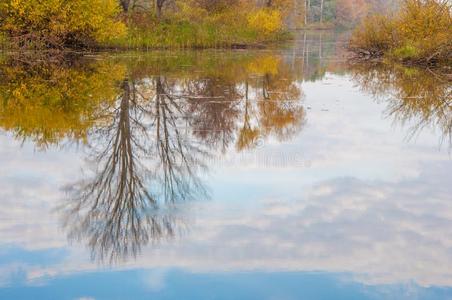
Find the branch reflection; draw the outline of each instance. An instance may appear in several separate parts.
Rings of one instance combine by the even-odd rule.
[[[402,67],[403,66],[390,66],[382,64],[360,64],[351,66],[351,71],[354,79],[362,89],[370,93],[377,99],[387,103],[386,115],[392,118],[396,122],[409,127],[409,136],[412,137],[418,134],[424,129],[428,127],[435,129],[439,129],[441,133],[441,142],[447,143],[450,149],[452,146],[452,89],[450,83],[450,77],[436,70]]]
[[[157,76],[151,80],[137,81],[126,78],[121,85],[123,91],[114,106],[107,109],[110,113],[110,123],[96,126],[91,138],[93,142],[90,149],[91,158],[88,162],[95,167],[93,175],[69,187],[70,200],[65,207],[65,225],[69,230],[69,237],[88,241],[94,259],[111,262],[137,255],[140,251],[142,246],[154,241],[173,236],[179,221],[174,214],[174,204],[181,201],[206,197],[206,192],[197,172],[204,167],[200,156],[205,157],[209,154],[181,132],[179,121],[183,115],[182,108],[171,92],[172,86],[163,76]]]
[[[113,263],[126,260],[140,254],[142,248],[150,243],[173,237],[187,228],[182,207],[183,202],[208,198],[208,189],[202,179],[204,173],[208,172],[208,163],[228,151],[251,149],[257,146],[256,139],[263,140],[274,137],[279,140],[287,140],[294,136],[303,128],[305,115],[301,100],[303,96],[292,71],[279,56],[258,53],[254,55],[215,57],[199,55],[146,57],[140,63],[124,58],[101,60],[95,63],[80,63],[80,67],[53,66],[31,72],[19,66],[2,69],[10,76],[2,82],[2,100],[0,125],[20,138],[33,142],[43,150],[64,141],[82,141],[85,163],[81,179],[66,186],[68,198],[58,207],[70,240],[85,243],[91,251],[94,260],[104,263]],[[23,120],[23,109],[30,111],[32,122]]]

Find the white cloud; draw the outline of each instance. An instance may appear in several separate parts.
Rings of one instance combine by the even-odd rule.
[[[189,231],[178,239],[146,247],[136,261],[131,260],[113,269],[147,268],[154,269],[179,267],[195,272],[263,270],[268,271],[303,271],[350,272],[360,281],[368,283],[394,283],[411,281],[426,286],[433,285],[452,286],[452,163],[448,154],[436,148],[435,137],[420,137],[414,142],[404,141],[404,133],[395,131],[376,111],[382,112],[384,108],[359,94],[350,84],[333,77],[330,85],[320,92],[315,90],[316,84],[304,84],[308,105],[312,106],[307,127],[292,143],[313,165],[309,168],[267,168],[257,165],[250,169],[221,166],[209,180],[213,188],[214,201],[194,204],[190,212],[192,221]],[[0,177],[0,198],[5,208],[0,211],[0,246],[7,244],[32,250],[62,247],[67,250],[67,257],[62,261],[37,264],[0,266],[4,274],[13,274],[19,269],[24,269],[29,281],[87,271],[96,271],[100,267],[89,260],[89,252],[83,244],[68,245],[65,234],[59,228],[58,216],[53,209],[65,195],[60,188],[79,175],[80,159],[75,152],[50,151],[45,153],[36,152],[28,145],[21,147],[3,135],[0,139],[0,154],[2,166]],[[164,273],[149,273],[146,280],[150,288],[158,289],[164,287]],[[330,88],[340,88],[345,92],[335,92],[343,97],[337,106],[331,106]],[[2,275],[0,282],[8,282],[11,276]],[[329,113],[319,109],[330,104]]]

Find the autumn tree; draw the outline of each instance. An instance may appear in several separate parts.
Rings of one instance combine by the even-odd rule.
[[[238,5],[239,4],[239,0],[196,0],[196,3],[201,7],[211,12],[216,12],[224,10]]]
[[[129,8],[131,3],[130,2],[132,1],[128,0],[119,0],[120,5],[124,12],[125,10],[125,12],[129,11]]]
[[[167,0],[155,0],[155,3],[156,15],[158,19],[161,19],[162,14],[163,6],[166,1]]]
[[[116,20],[120,8],[117,0],[48,0],[44,1],[34,0],[5,0],[0,3],[0,16],[6,16],[0,19],[0,31],[5,32],[16,45],[23,48],[55,48],[60,49],[68,47],[88,47],[108,40],[113,36],[122,36],[126,30],[124,24]]]

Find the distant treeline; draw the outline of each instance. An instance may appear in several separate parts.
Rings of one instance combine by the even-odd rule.
[[[190,6],[200,7],[210,12],[217,11],[219,7],[226,8],[236,9],[244,6],[257,8],[268,7],[276,7],[284,12],[284,19],[285,23],[293,28],[297,28],[312,25],[325,23],[332,25],[347,27],[354,25],[367,15],[374,13],[379,13],[393,11],[397,9],[401,0],[196,0],[194,1],[188,1]],[[124,11],[153,11],[158,16],[162,16],[165,12],[171,14],[178,11],[179,7],[178,2],[187,2],[187,1],[169,0],[119,0]]]

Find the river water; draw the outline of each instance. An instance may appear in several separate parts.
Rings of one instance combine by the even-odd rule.
[[[0,266],[0,299],[452,299],[452,106],[450,80],[435,71],[376,64],[348,64],[344,47],[348,35],[323,31],[301,33],[293,43],[264,50],[219,50],[131,53],[98,53],[62,63],[37,61],[17,61],[9,55],[0,56]]]

